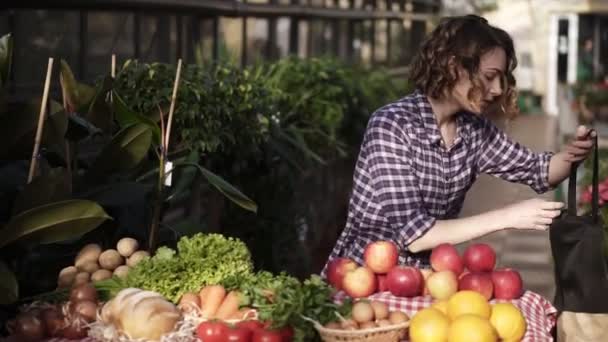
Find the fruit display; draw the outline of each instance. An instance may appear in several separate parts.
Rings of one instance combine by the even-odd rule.
[[[115,249],[102,250],[100,245],[92,243],[84,246],[77,255],[73,266],[69,266],[61,270],[58,276],[58,287],[63,288],[90,282],[100,281],[112,278],[115,275],[121,278],[125,278],[130,269],[136,265],[145,258],[149,257],[149,253],[142,250],[138,250],[139,246],[138,241],[132,238],[126,237],[119,240]]]
[[[453,245],[446,243],[438,245],[430,252],[430,268],[418,268],[405,265],[398,265],[398,249],[394,243],[387,241],[378,241],[368,244],[364,252],[364,265],[360,265],[348,258],[342,257],[329,261],[327,269],[328,282],[338,290],[342,290],[351,298],[365,298],[375,293],[389,291],[393,296],[411,298],[423,295],[428,295],[437,300],[447,299],[459,290],[471,290],[479,292],[488,300],[492,298],[510,300],[519,298],[523,292],[523,282],[518,272],[510,268],[495,268],[497,259],[496,254],[491,246],[481,243],[474,243],[467,247],[461,256]]]
[[[446,301],[438,301],[430,307],[418,311],[411,319],[409,331],[409,342],[453,341],[458,342],[485,342],[510,341],[521,341],[525,334],[527,326],[525,319],[518,307],[510,303],[502,303],[490,304],[484,296],[475,291],[465,290],[454,294]]]
[[[377,301],[359,300],[353,304],[352,309],[350,314],[350,318],[343,318],[326,323],[324,327],[328,329],[345,330],[360,330],[398,325],[409,321],[409,316],[401,311],[390,311],[387,304]]]

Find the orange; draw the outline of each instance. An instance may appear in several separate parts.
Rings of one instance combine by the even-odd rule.
[[[490,322],[497,332],[499,337],[506,342],[512,342],[521,341],[525,334],[527,326],[525,318],[519,309],[514,305],[510,303],[497,303],[492,306],[492,311],[490,319]]]
[[[461,315],[468,314],[474,314],[486,319],[489,319],[491,314],[491,307],[490,305],[484,296],[477,292],[468,290],[458,292],[449,298],[447,312],[449,318],[453,321]]]
[[[489,320],[473,314],[462,314],[452,322],[449,328],[448,335],[448,342],[494,342],[498,341],[497,335]]]
[[[427,308],[417,312],[412,318],[410,322],[409,335],[410,342],[447,342],[448,331],[450,323],[449,320],[445,314],[438,310],[433,308]]]

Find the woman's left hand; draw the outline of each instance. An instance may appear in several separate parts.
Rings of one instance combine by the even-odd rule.
[[[595,134],[595,132],[590,133],[591,129],[584,126],[578,126],[575,139],[569,143],[563,151],[565,154],[565,161],[572,163],[582,161],[588,156],[592,149],[593,145],[592,139]]]

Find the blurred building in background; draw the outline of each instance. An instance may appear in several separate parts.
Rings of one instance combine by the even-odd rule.
[[[131,0],[107,0],[63,1],[59,0],[50,2],[11,1],[8,7],[0,11],[0,34],[12,32],[15,38],[14,92],[25,93],[39,88],[43,78],[46,59],[50,56],[67,60],[79,78],[89,81],[110,69],[110,54],[116,54],[119,62],[134,58],[149,62],[162,62],[175,63],[179,57],[188,63],[202,63],[222,58],[246,65],[262,60],[271,60],[291,54],[306,58],[328,54],[369,65],[381,65],[398,69],[406,66],[439,12],[441,5],[439,0],[170,0],[163,1]]]

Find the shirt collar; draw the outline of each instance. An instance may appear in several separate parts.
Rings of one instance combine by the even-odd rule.
[[[427,140],[432,144],[439,146],[442,140],[440,131],[436,122],[435,116],[427,96],[418,90],[414,91],[414,97],[421,117]],[[457,134],[453,146],[457,145],[461,141],[468,142],[472,132],[472,127],[473,121],[471,116],[475,114],[463,111],[456,114],[457,120]]]

